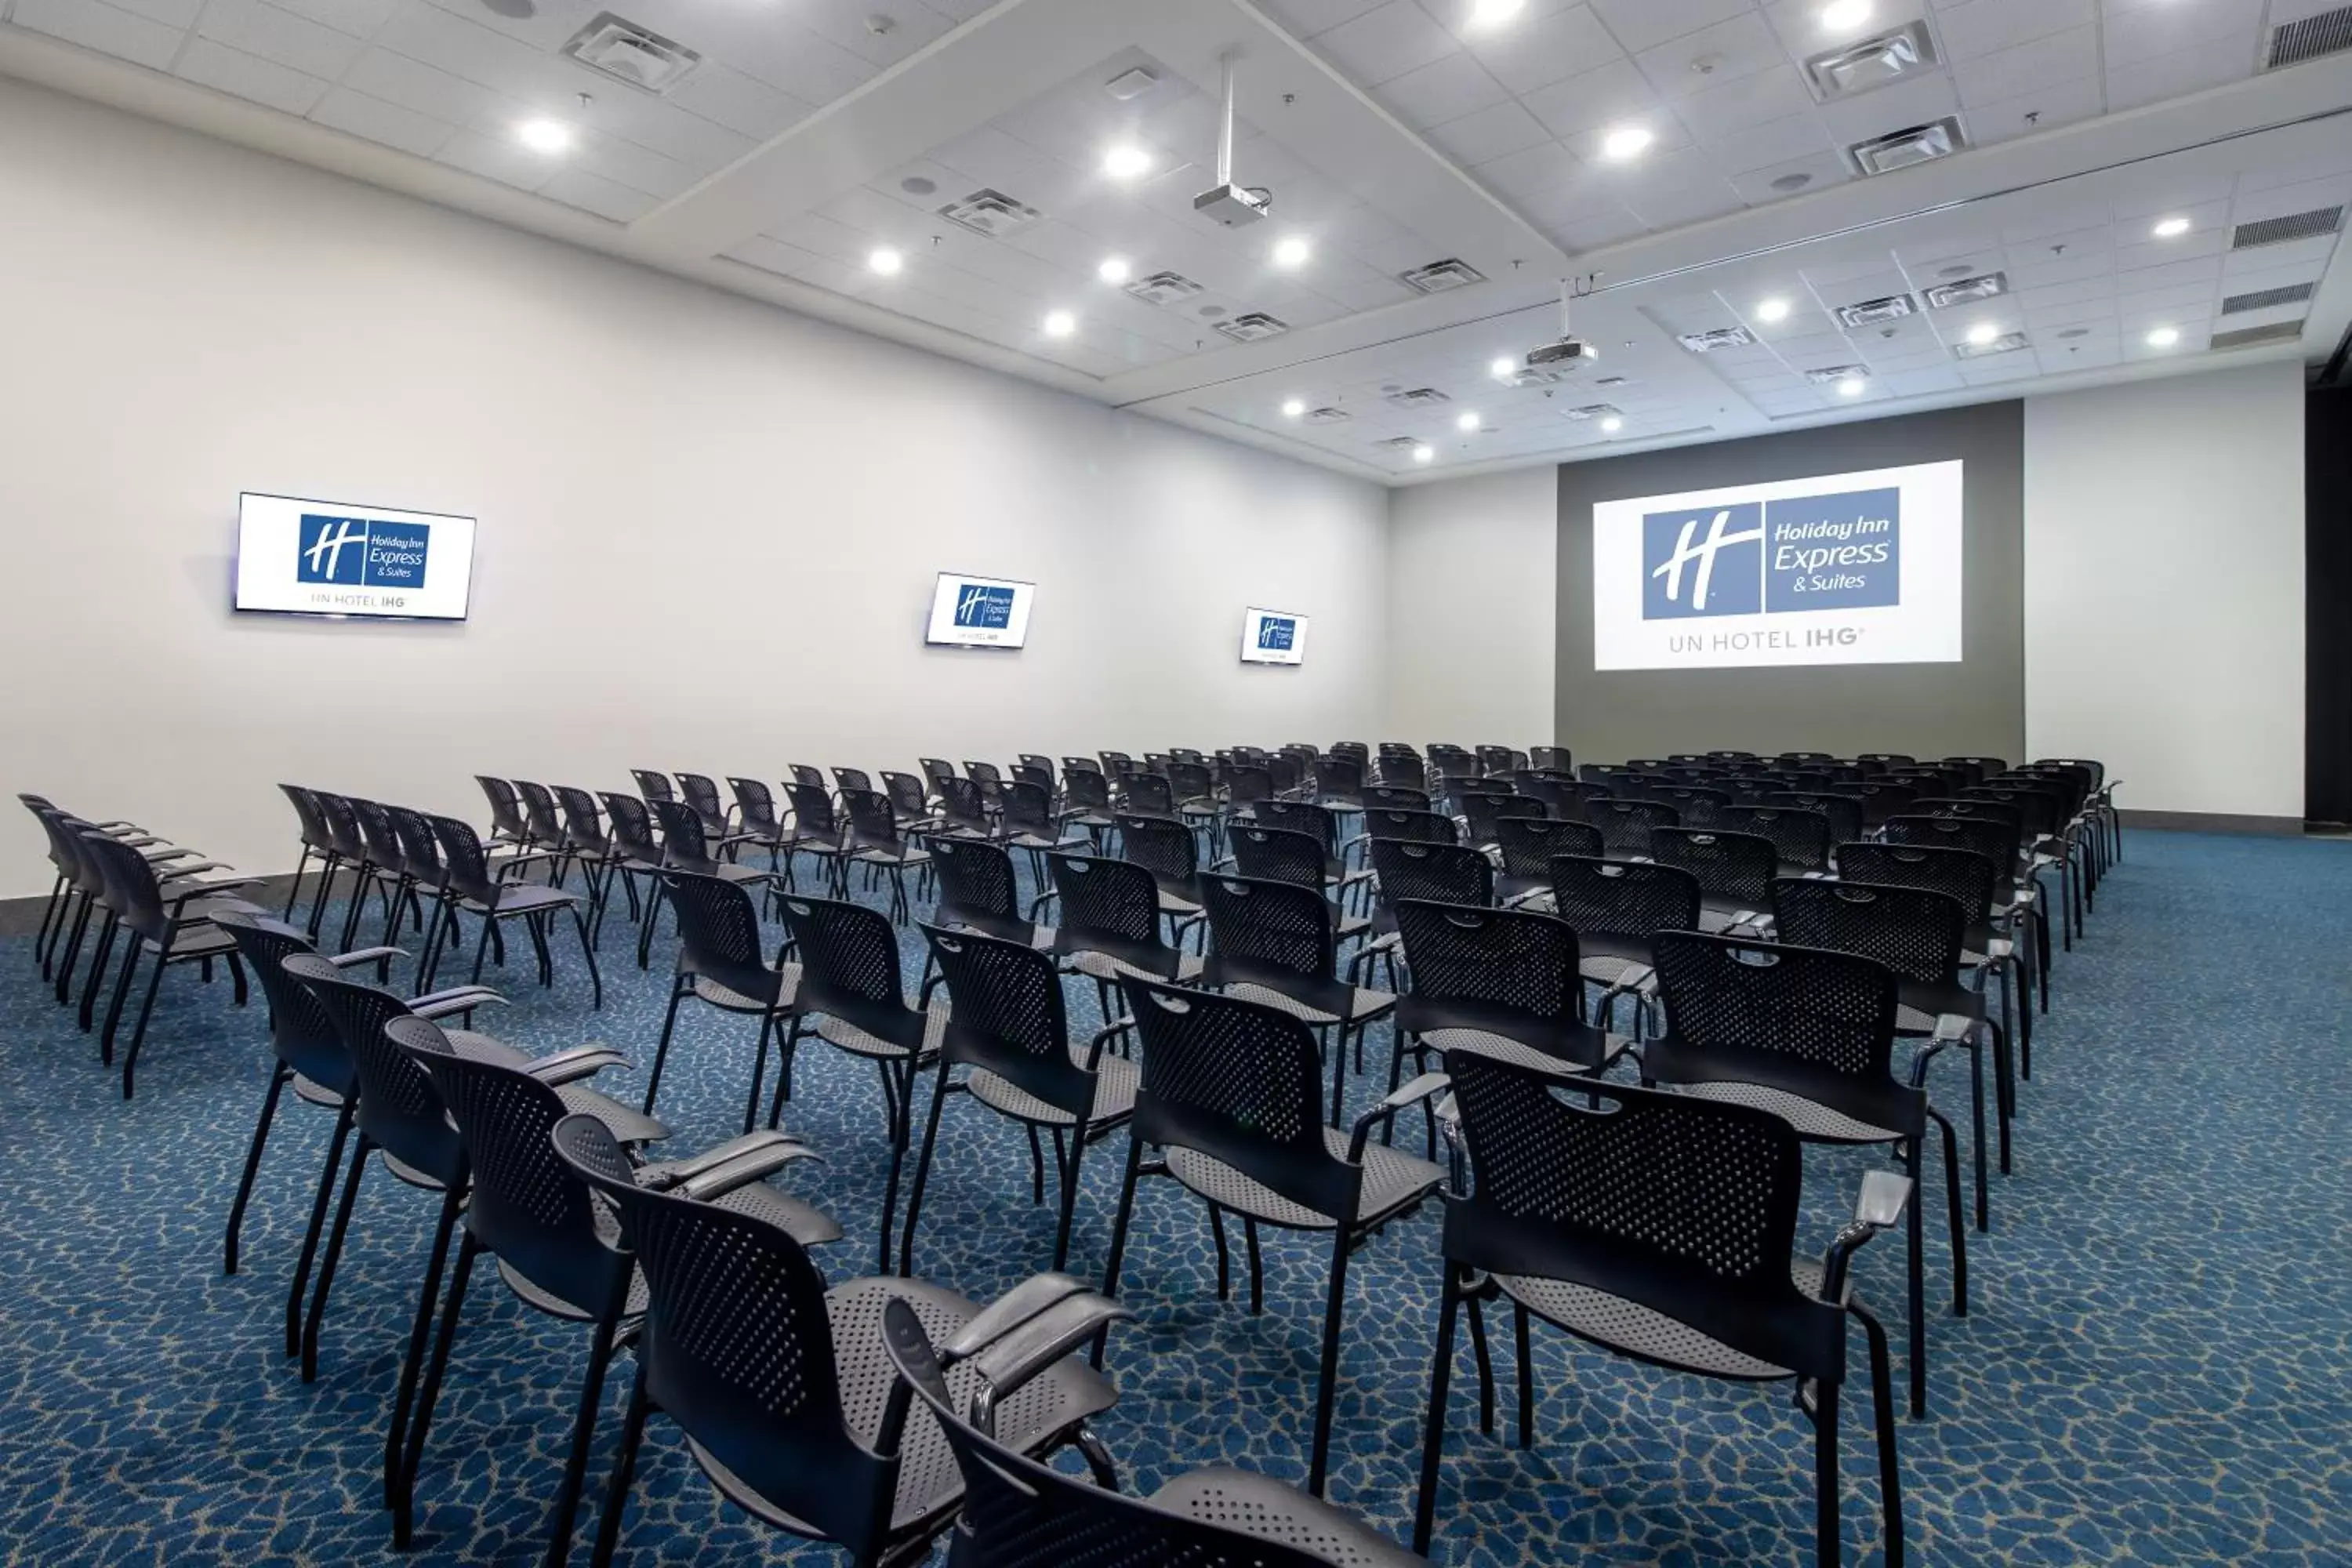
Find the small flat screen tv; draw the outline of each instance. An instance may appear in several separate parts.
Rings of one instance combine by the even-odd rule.
[[[464,620],[467,615],[476,519],[248,492],[241,495],[234,603],[236,610],[348,618]]]
[[[1024,647],[1035,589],[1034,584],[942,572],[938,578],[925,640],[934,646],[1012,650]]]
[[[1308,617],[1287,612],[1254,607],[1246,609],[1240,657],[1244,663],[1297,666],[1304,662],[1308,629]]]

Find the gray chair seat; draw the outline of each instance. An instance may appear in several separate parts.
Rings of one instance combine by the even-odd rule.
[[[1129,976],[1151,979],[1160,979],[1107,953],[1092,951],[1081,951],[1071,958],[1071,966],[1081,973],[1096,979],[1114,982]],[[1202,973],[1205,961],[1195,954],[1180,954],[1176,980],[1184,981],[1195,978]]]
[[[1686,1083],[1673,1086],[1675,1091],[1710,1100],[1744,1105],[1778,1114],[1809,1139],[1862,1144],[1889,1142],[1902,1136],[1895,1131],[1854,1120],[1830,1108],[1789,1092],[1760,1085],[1725,1081]]]
[[[1652,1363],[1728,1379],[1765,1381],[1793,1376],[1790,1370],[1750,1356],[1701,1331],[1633,1300],[1565,1280],[1497,1274],[1493,1279],[1502,1292],[1538,1316],[1577,1336]],[[1790,1274],[1799,1289],[1810,1296],[1819,1295],[1822,1277],[1820,1260],[1797,1258],[1790,1261]]]
[[[1074,1116],[1033,1096],[1003,1078],[984,1069],[973,1069],[966,1085],[975,1099],[1006,1115],[1026,1121],[1053,1126],[1070,1126],[1076,1121]],[[1126,1117],[1132,1112],[1140,1079],[1138,1065],[1126,1058],[1106,1053],[1097,1063],[1095,1099],[1089,1118],[1090,1125],[1097,1125]],[[1083,1066],[1085,1049],[1073,1046],[1071,1055]]]
[[[1433,1051],[1467,1050],[1538,1071],[1553,1074],[1580,1074],[1591,1070],[1538,1049],[1523,1042],[1485,1030],[1466,1028],[1442,1028],[1423,1032],[1418,1037]],[[1598,1069],[1602,1071],[1630,1047],[1631,1042],[1614,1035],[1606,1036],[1609,1047],[1608,1060]]]
[[[757,1015],[769,1012],[768,1003],[735,991],[705,975],[693,975],[692,989],[696,997],[727,1011]],[[802,968],[796,963],[783,965],[779,1007],[789,1008],[796,996]]]
[[[1227,995],[1275,1007],[1312,1025],[1327,1025],[1341,1021],[1334,1015],[1295,999],[1271,988],[1242,981],[1223,987]],[[1352,996],[1347,1022],[1354,1024],[1377,1019],[1394,1008],[1396,998],[1394,994],[1361,987],[1351,987]]]
[[[908,1053],[900,1046],[888,1042],[835,1016],[821,1016],[814,1030],[821,1038],[848,1052],[869,1058],[900,1060]],[[920,1057],[925,1059],[936,1057],[950,1014],[945,1005],[933,1004],[927,1015]]]
[[[1318,1230],[1336,1229],[1337,1219],[1292,1202],[1228,1164],[1199,1152],[1173,1144],[1165,1151],[1169,1171],[1183,1185],[1206,1200],[1238,1213],[1289,1228]],[[1367,1144],[1356,1220],[1367,1224],[1416,1204],[1443,1183],[1445,1174],[1440,1166],[1375,1142]],[[1328,1126],[1322,1130],[1326,1145],[1335,1158],[1346,1159],[1350,1134]]]
[[[1296,1489],[1251,1472],[1215,1467],[1179,1476],[1148,1499],[1156,1506],[1223,1529],[1239,1531],[1279,1546],[1353,1568],[1425,1568],[1425,1562],[1342,1511]]]

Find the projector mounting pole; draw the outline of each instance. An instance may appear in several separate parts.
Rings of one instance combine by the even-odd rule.
[[[1220,56],[1222,69],[1222,106],[1218,145],[1216,179],[1219,189],[1231,186],[1234,133],[1236,92],[1235,53],[1229,49]]]

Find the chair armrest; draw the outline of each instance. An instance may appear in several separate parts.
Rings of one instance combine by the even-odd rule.
[[[158,877],[159,881],[166,885],[179,879],[197,875],[205,871],[229,868],[220,862],[210,860],[203,860],[193,864],[173,866]],[[150,857],[152,860],[159,864],[173,859],[173,856]],[[180,850],[173,853],[180,856],[192,855],[194,851]]]
[[[1937,1056],[1950,1047],[1966,1043],[1973,1027],[1973,1021],[1958,1015],[1947,1014],[1938,1016],[1931,1037],[1914,1057],[1909,1076],[1913,1089],[1924,1089],[1928,1070]]]
[[[170,845],[161,840],[150,838],[121,840],[141,849],[142,858],[152,864],[160,864],[186,858],[197,855],[198,851],[187,847]],[[185,874],[183,870],[173,874]]]
[[[1853,1219],[1841,1229],[1825,1254],[1822,1299],[1833,1304],[1843,1301],[1852,1256],[1866,1242],[1899,1222],[1915,1192],[1912,1179],[1896,1172],[1882,1169],[1866,1172],[1857,1198]]]
[[[1111,1299],[1088,1290],[1067,1297],[984,1347],[971,1357],[984,1384],[973,1398],[971,1415],[982,1432],[992,1433],[994,1406],[1118,1321],[1131,1320],[1136,1314]]]
[[[341,954],[326,957],[326,962],[339,969],[408,955],[406,950],[397,946],[387,945],[354,950]]]
[[[1048,1273],[1032,1277],[992,1302],[938,1348],[942,1363],[949,1364],[974,1356],[1025,1322],[1074,1296],[1088,1292],[1087,1285],[1065,1274]]]
[[[1089,1041],[1086,1059],[1086,1068],[1090,1072],[1097,1070],[1103,1051],[1109,1040],[1133,1028],[1134,1023],[1132,1016],[1121,1016],[1095,1033]]]
[[[688,1160],[647,1168],[639,1173],[639,1184],[650,1190],[674,1192],[698,1201],[710,1201],[762,1179],[798,1161],[822,1159],[805,1144],[780,1131],[762,1131],[730,1141]]]
[[[610,1046],[590,1045],[569,1049],[534,1059],[524,1066],[523,1070],[541,1081],[552,1085],[567,1084],[589,1078],[608,1066],[628,1066],[627,1058]]]
[[[508,1005],[504,996],[487,987],[468,985],[446,990],[410,999],[408,1005],[416,1016],[431,1020],[473,1009],[485,1005]]]
[[[1360,1164],[1370,1135],[1374,1127],[1391,1120],[1402,1110],[1428,1099],[1450,1087],[1450,1079],[1443,1071],[1422,1074],[1389,1095],[1375,1107],[1356,1121],[1350,1139],[1348,1159],[1350,1164]]]
[[[1623,973],[1616,982],[1607,987],[1600,1002],[1603,1014],[1618,996],[1629,994],[1643,999],[1655,993],[1657,983],[1654,969],[1645,965],[1636,965]]]

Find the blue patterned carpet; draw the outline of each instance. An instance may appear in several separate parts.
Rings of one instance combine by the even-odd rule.
[[[2352,1080],[2340,1068],[2352,1005],[2347,846],[2137,833],[2081,945],[2061,963],[2020,1126],[2017,1175],[1995,1182],[1993,1234],[1973,1239],[1974,1314],[1933,1320],[1933,1415],[1900,1429],[1915,1560],[1933,1563],[2343,1563],[2352,1560]],[[0,1553],[11,1563],[325,1564],[392,1560],[374,1467],[435,1204],[385,1179],[364,1189],[328,1325],[320,1382],[306,1388],[279,1352],[283,1299],[331,1118],[287,1099],[247,1226],[245,1270],[220,1275],[220,1233],[268,1069],[262,1016],[174,972],[130,1106],[67,1014],[47,999],[22,941],[0,944],[0,1096],[7,1201],[0,1213]],[[1811,1562],[1810,1436],[1779,1387],[1704,1384],[1615,1361],[1538,1331],[1538,1447],[1478,1436],[1465,1378],[1457,1377],[1437,1555],[1454,1564]],[[1302,1477],[1327,1250],[1270,1232],[1266,1314],[1218,1301],[1202,1212],[1162,1182],[1145,1184],[1126,1293],[1143,1318],[1111,1342],[1123,1403],[1101,1428],[1139,1489],[1212,1459]],[[559,1471],[587,1333],[530,1313],[479,1273],[420,1484],[419,1564],[531,1563]],[[1400,1536],[1407,1528],[1434,1320],[1436,1215],[1424,1213],[1372,1241],[1352,1268],[1331,1495]],[[1029,1207],[1026,1141],[961,1098],[950,1108],[918,1245],[919,1270],[979,1298],[1007,1288],[1050,1258],[1052,1211]],[[787,1121],[830,1159],[793,1177],[850,1232],[819,1261],[838,1278],[868,1268],[886,1163],[879,1089],[871,1069],[812,1043]],[[624,1542],[624,1563],[839,1562],[729,1513],[656,1419]],[[666,942],[645,976],[617,917],[604,942],[607,1008],[592,1016],[578,960],[557,942],[558,989],[541,993],[520,968],[504,981],[517,1005],[485,1026],[538,1050],[606,1039],[648,1063],[665,996]],[[724,1138],[740,1119],[752,1028],[707,1012],[686,1022],[661,1096],[682,1152]],[[1876,1466],[1864,1421],[1844,1453],[1848,1560],[1878,1559]],[[1073,1268],[1102,1267],[1122,1143],[1089,1154]],[[1864,1165],[1819,1157],[1808,1168],[1812,1243],[1825,1241]],[[1864,1251],[1859,1279],[1891,1322],[1900,1315],[1902,1248],[1894,1239]],[[583,1561],[624,1393],[614,1387],[576,1552]],[[1948,1298],[1939,1232],[1930,1225],[1930,1300]],[[1941,1100],[1965,1111],[1965,1065],[1941,1067]],[[1096,1016],[1091,985],[1073,985],[1074,1023]],[[604,1086],[631,1100],[641,1079],[608,1072]]]

